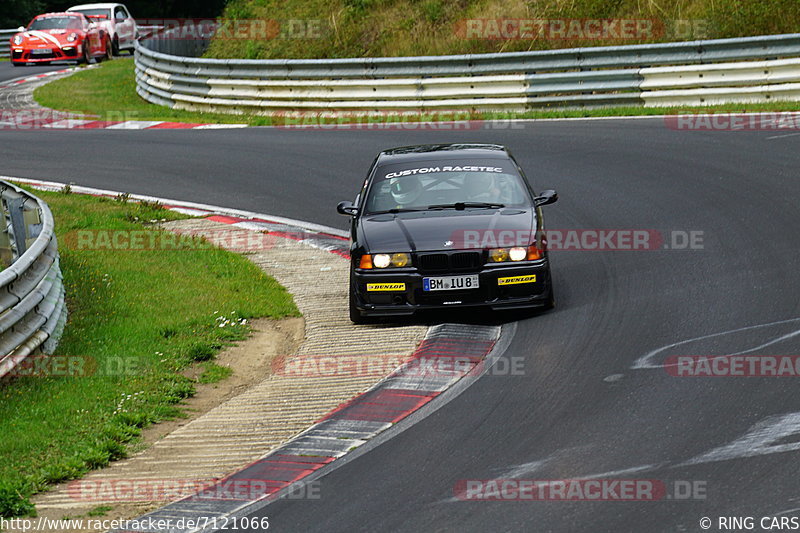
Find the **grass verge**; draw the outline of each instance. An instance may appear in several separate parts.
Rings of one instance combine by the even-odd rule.
[[[96,115],[101,120],[145,120],[172,121],[194,123],[243,123],[242,117],[234,115],[214,114],[175,110],[146,102],[136,92],[133,58],[125,57],[102,63],[99,68],[78,71],[72,75],[41,86],[34,91],[34,97],[38,103],[46,107],[63,111]]]
[[[144,426],[181,415],[180,402],[193,394],[195,382],[182,374],[189,366],[200,363],[205,370],[197,381],[212,382],[226,377],[227,371],[212,362],[214,354],[225,346],[248,335],[247,319],[258,317],[280,318],[299,314],[288,292],[244,257],[214,247],[174,250],[77,250],[79,241],[70,237],[72,231],[92,229],[162,231],[139,222],[182,218],[157,206],[61,193],[35,192],[53,209],[69,310],[69,321],[56,355],[78,363],[76,375],[18,376],[0,381],[0,511],[0,516],[8,517],[36,513],[28,497],[55,483],[75,478],[124,456]]]
[[[162,120],[210,123],[246,123],[253,126],[278,125],[312,126],[322,124],[369,122],[370,118],[363,115],[339,118],[320,118],[312,114],[305,114],[298,118],[289,117],[285,118],[264,116],[212,114],[173,110],[145,102],[135,91],[135,85],[132,59],[116,59],[98,68],[79,72],[69,77],[56,80],[36,89],[33,96],[40,104],[54,109],[92,114],[112,120]],[[800,102],[774,102],[761,104],[733,104],[699,107],[686,106],[664,108],[622,107],[587,109],[534,110],[523,112],[496,112],[467,114],[450,112],[421,114],[402,114],[379,117],[374,121],[376,130],[390,122],[425,122],[456,119],[463,122],[466,118],[502,121],[521,118],[530,119],[634,116],[690,113],[782,111],[800,110]]]

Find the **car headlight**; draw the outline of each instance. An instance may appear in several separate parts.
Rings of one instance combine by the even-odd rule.
[[[73,32],[67,37],[67,41],[70,42],[74,42],[77,38],[77,33]]]
[[[541,259],[542,255],[542,251],[534,245],[526,247],[499,248],[489,249],[489,262],[516,262],[526,260],[531,261]]]
[[[409,253],[383,253],[374,255],[368,254],[363,255],[358,266],[363,269],[370,269],[375,268],[379,269],[392,268],[400,268],[408,266],[411,264],[411,258]]]
[[[23,43],[24,39],[24,37],[20,34],[18,34],[13,37],[13,44],[16,45],[20,45]]]

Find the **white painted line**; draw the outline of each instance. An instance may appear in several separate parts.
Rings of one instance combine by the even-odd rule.
[[[682,463],[677,466],[681,466],[749,457],[800,450],[800,444],[795,438],[800,432],[800,413],[796,412],[780,415],[771,416],[755,424],[745,435],[730,443],[711,450]]]
[[[636,360],[630,368],[634,370],[641,369],[650,369],[665,368],[678,365],[678,363],[666,364],[657,364],[653,362],[653,358],[660,353],[675,347],[699,341],[737,333],[747,331],[792,323],[800,322],[800,318],[794,318],[785,320],[749,326],[706,335],[684,340],[664,346],[651,351]],[[763,348],[794,337],[800,334],[800,328],[787,334],[780,336],[758,346],[734,353],[721,355],[724,357],[739,355],[758,350]]]
[[[192,129],[225,129],[242,128],[246,128],[249,126],[246,124],[203,124]]]
[[[48,124],[43,125],[43,127],[48,128],[67,129],[79,127],[92,122],[96,122],[94,120],[72,119],[64,119]]]
[[[243,229],[254,231],[259,231],[272,229],[270,224],[262,222],[238,222],[231,225],[237,227]]]
[[[173,207],[171,210],[178,213],[193,216],[203,216],[211,214],[209,211],[189,208],[177,207]]]
[[[145,129],[154,126],[158,125],[163,123],[165,121],[127,121],[109,126],[105,129],[113,129],[136,130]]]
[[[551,461],[552,457],[547,457],[547,458],[526,463],[516,465],[509,467],[495,477],[499,479],[517,479],[523,476],[532,474],[538,471],[550,461]]]
[[[776,139],[800,135],[800,132],[797,132],[793,133],[785,134],[770,136],[765,139],[769,140]]]

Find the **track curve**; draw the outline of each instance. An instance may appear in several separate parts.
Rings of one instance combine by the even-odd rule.
[[[486,375],[457,398],[401,434],[320,478],[320,500],[279,500],[257,512],[282,531],[487,531],[699,531],[700,517],[773,515],[797,508],[800,425],[793,414],[800,412],[797,378],[675,378],[662,368],[634,368],[640,358],[662,347],[690,340],[691,355],[731,353],[766,343],[770,354],[800,354],[798,327],[797,269],[800,238],[795,229],[800,199],[798,137],[779,132],[691,132],[670,130],[661,119],[526,122],[518,129],[459,131],[304,131],[261,128],[221,131],[29,131],[0,131],[0,173],[145,193],[264,212],[344,228],[347,220],[335,214],[336,201],[353,197],[374,154],[387,147],[430,142],[494,142],[508,145],[537,189],[555,187],[562,199],[546,211],[549,228],[696,230],[704,232],[704,249],[691,251],[553,252],[552,259],[558,305],[555,311],[521,321],[506,355],[524,359],[522,375]],[[530,480],[596,477],[702,482],[707,490],[705,500],[646,502],[462,502],[453,499],[458,480],[516,477]],[[762,444],[724,449],[761,424],[767,424]],[[85,147],[102,156],[87,157]]]
[[[9,59],[8,61],[0,61],[0,83],[21,77],[30,76],[47,72],[64,69],[71,65],[60,64],[62,65],[47,65],[45,66],[33,65],[22,67],[15,67]]]

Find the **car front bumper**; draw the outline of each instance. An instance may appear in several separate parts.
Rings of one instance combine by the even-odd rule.
[[[421,310],[478,307],[488,307],[494,310],[548,306],[552,292],[550,271],[547,259],[519,265],[505,264],[488,265],[478,271],[424,274],[412,269],[384,271],[353,269],[353,279],[356,306],[365,316],[388,316],[409,315]],[[423,279],[447,276],[458,276],[478,274],[479,287],[474,289],[431,291],[423,291]],[[512,283],[497,281],[503,278],[524,278],[535,275],[535,281]],[[366,290],[368,285],[381,284],[383,290]]]
[[[80,56],[79,46],[76,45],[65,49],[54,47],[50,49],[48,53],[42,54],[33,54],[32,49],[18,48],[12,46],[10,55],[12,62],[21,63],[37,63],[57,61],[76,61]]]

